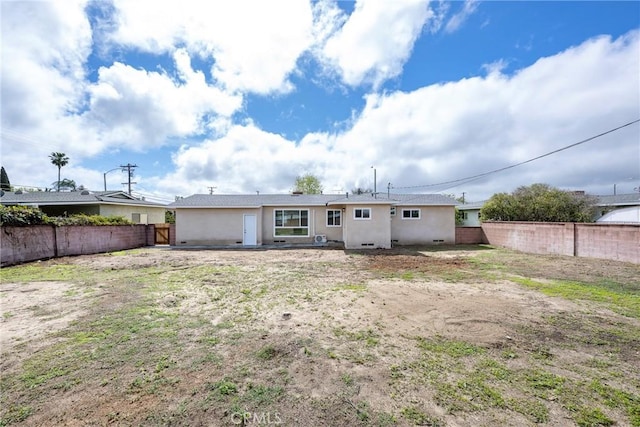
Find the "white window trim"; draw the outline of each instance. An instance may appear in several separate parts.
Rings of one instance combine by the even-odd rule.
[[[341,209],[328,209],[327,208],[325,217],[326,221],[326,227],[333,227],[338,228],[342,227],[343,216],[342,211]],[[340,223],[339,225],[330,225],[329,222],[328,212],[334,212],[334,223],[335,221],[335,212],[339,213]]]
[[[311,226],[311,210],[308,208],[298,208],[293,207],[289,208],[278,208],[273,210],[273,238],[304,238],[310,236]],[[286,211],[288,210],[307,211],[307,226],[293,227],[276,227],[276,211]],[[277,235],[276,232],[277,229],[287,229],[290,228],[307,228],[307,235]]]
[[[361,221],[361,220],[365,221],[367,220],[371,220],[372,216],[372,209],[369,207],[364,207],[362,208],[354,208],[353,211],[353,216],[354,220]],[[357,217],[355,212],[359,210],[363,211],[368,210],[369,212],[369,216],[367,217]]]
[[[401,218],[404,220],[420,220],[421,218],[421,209],[402,209],[402,213]],[[415,217],[411,216],[411,212],[414,212],[412,211],[417,211],[418,213],[418,217]],[[404,214],[404,212],[410,212],[409,217],[405,217]]]

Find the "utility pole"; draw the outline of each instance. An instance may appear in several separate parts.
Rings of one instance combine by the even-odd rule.
[[[129,163],[126,165],[120,165],[120,168],[121,166],[123,172],[127,171],[128,178],[128,182],[126,183],[121,183],[124,184],[128,184],[128,193],[130,196],[132,191],[131,189],[131,185],[133,184],[137,184],[136,182],[132,182],[131,179],[133,176],[134,171],[132,170],[137,167],[139,167],[137,165],[133,165]]]
[[[374,193],[373,191],[374,198],[377,198],[377,185],[376,168],[373,166],[370,167],[373,169],[374,175]]]
[[[389,182],[388,181],[387,190],[387,194],[389,200],[390,197],[390,188],[392,188],[392,184]]]
[[[462,202],[464,205],[465,201],[465,194],[467,193],[463,192],[462,193]]]
[[[212,195],[214,190],[214,189],[218,188],[214,186],[210,186],[206,188],[210,189],[209,190],[209,194]]]

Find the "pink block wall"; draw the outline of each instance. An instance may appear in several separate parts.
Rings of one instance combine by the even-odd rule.
[[[129,226],[65,226],[61,227],[47,226],[12,227],[2,227],[0,234],[1,263],[3,266],[36,260],[64,256],[89,254],[129,249],[153,244],[153,238],[149,241],[148,225],[131,225]]]
[[[487,242],[492,245],[499,246],[530,253],[545,254],[555,254],[606,259],[636,263],[640,264],[640,225],[622,224],[614,224],[552,223],[514,222],[484,222],[482,226]]]
[[[576,255],[584,257],[602,258],[620,261],[630,262],[640,264],[640,225],[635,225],[609,224],[605,225],[599,224],[578,224],[576,235]]]
[[[482,228],[478,226],[479,227],[456,227],[455,236],[455,244],[476,244],[487,243],[486,238],[484,235]]]

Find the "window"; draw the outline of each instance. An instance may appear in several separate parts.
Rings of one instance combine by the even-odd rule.
[[[340,227],[341,225],[341,210],[327,210],[327,223],[326,223],[328,227]]]
[[[276,209],[274,212],[274,236],[309,236],[309,231],[308,222],[309,214],[309,210],[284,210]]]
[[[466,212],[463,213],[463,218],[464,220],[468,220],[468,213]]]
[[[420,219],[420,209],[403,209],[402,212],[402,218],[405,219]]]
[[[392,216],[396,216],[396,206],[391,206],[390,209],[390,215]]]
[[[369,220],[371,217],[371,208],[358,208],[354,209],[354,218],[356,219],[365,220]]]

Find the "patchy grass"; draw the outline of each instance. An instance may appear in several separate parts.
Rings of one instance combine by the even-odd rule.
[[[528,255],[486,247],[437,247],[365,252],[315,251],[214,251],[196,252],[140,250],[27,264],[0,269],[0,283],[16,285],[15,296],[32,281],[70,284],[61,299],[84,310],[79,318],[35,339],[25,335],[3,350],[0,383],[0,426],[65,424],[194,425],[260,424],[385,426],[402,425],[519,425],[572,423],[579,426],[640,425],[640,306],[640,269],[633,265],[592,260]],[[22,307],[3,306],[2,322],[29,321],[46,329],[59,316],[43,301]],[[490,321],[501,333],[490,337],[475,336],[473,327]],[[504,298],[510,304],[490,307],[491,300]],[[471,330],[447,328],[453,324],[467,324]]]

